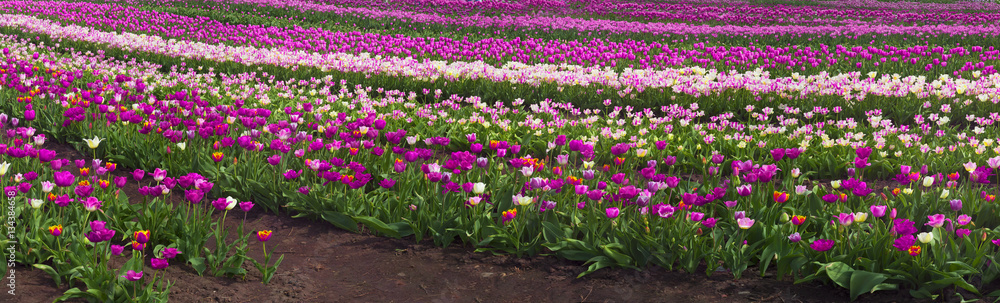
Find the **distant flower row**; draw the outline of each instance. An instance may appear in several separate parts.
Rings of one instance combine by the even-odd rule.
[[[341,53],[322,53],[212,44],[164,39],[156,36],[104,32],[74,25],[62,26],[50,21],[22,15],[7,15],[0,25],[21,28],[28,32],[49,35],[53,37],[101,44],[109,48],[144,52],[182,58],[206,59],[215,61],[273,65],[287,67],[306,66],[335,71],[386,75],[424,81],[443,81],[487,80],[494,82],[537,86],[544,83],[562,86],[596,86],[595,90],[616,89],[621,96],[650,89],[663,89],[683,94],[698,96],[734,90],[745,91],[755,94],[776,94],[794,96],[817,96],[830,95],[841,96],[848,100],[864,100],[868,95],[924,98],[935,96],[951,98],[964,97],[974,101],[995,103],[1000,102],[1000,73],[973,79],[957,79],[944,75],[935,79],[918,76],[875,75],[858,72],[831,75],[824,72],[814,75],[793,75],[789,77],[771,77],[769,73],[760,71],[728,72],[711,69],[693,68],[655,70],[639,69],[626,69],[619,73],[609,68],[541,64],[529,65],[513,62],[496,67],[481,61],[469,62],[446,62],[394,57],[374,57]]]

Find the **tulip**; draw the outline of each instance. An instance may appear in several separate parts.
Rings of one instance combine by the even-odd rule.
[[[517,211],[517,209],[509,209],[511,210],[504,211],[502,214],[502,223],[506,223],[512,220],[516,217]]]
[[[738,220],[746,217],[745,212],[746,211],[735,211],[734,214],[734,219]]]
[[[606,208],[606,216],[610,219],[612,219],[617,218],[620,212],[618,208],[616,207],[609,207],[611,208]]]
[[[39,199],[31,199],[30,202],[30,206],[34,209],[38,209],[43,205],[44,201],[45,200]]]
[[[968,229],[961,228],[963,229],[958,229],[956,230],[956,234],[959,238],[963,238],[968,235],[972,232]]]
[[[482,197],[478,196],[472,196],[474,197],[470,197],[466,202],[468,206],[472,207],[476,206],[482,201]],[[543,206],[544,208],[544,203]]]
[[[114,244],[110,246],[111,252],[111,254],[117,256],[121,255],[124,249],[124,247],[120,245],[114,245]]]
[[[917,235],[917,239],[922,243],[926,244],[929,243],[934,240],[934,238],[933,233],[928,232],[924,232]]]
[[[806,221],[807,217],[802,215],[791,216],[791,222],[795,225],[797,226],[802,224]]]
[[[92,212],[96,211],[100,209],[103,203],[96,198],[94,197],[89,197],[84,201],[82,202],[84,207],[88,212]]]
[[[944,223],[946,217],[942,214],[937,214],[928,216],[927,215],[929,222],[924,225],[935,227],[934,228],[942,227]]]
[[[150,264],[152,268],[157,270],[162,269],[163,269],[169,266],[169,262],[165,259],[153,258],[150,260]]]
[[[801,241],[801,236],[799,232],[795,232],[788,236],[788,238],[791,242],[796,243],[800,241]]]
[[[744,217],[737,220],[737,221],[739,228],[743,229],[747,229],[751,228],[754,224],[755,220],[748,218]]]
[[[857,222],[862,223],[866,221],[868,217],[868,213],[860,212],[856,212],[858,213],[854,213],[854,221]]]
[[[837,218],[840,224],[844,226],[848,226],[852,224],[854,221],[854,214],[852,213],[841,213],[835,218]]]
[[[967,224],[971,223],[972,219],[970,216],[963,214],[964,215],[960,215],[956,218],[955,222],[961,226],[967,225]]]
[[[788,193],[775,191],[773,194],[774,201],[778,203],[784,203],[788,201],[789,197]]]
[[[268,230],[257,231],[257,237],[258,241],[262,242],[266,242],[270,239],[272,231]]]
[[[96,149],[103,140],[96,136],[92,139],[83,139],[87,144],[90,149]]]
[[[821,252],[827,251],[831,249],[835,244],[835,240],[822,239],[818,239],[813,242],[810,246],[813,250]]]
[[[978,165],[974,162],[971,161],[964,164],[963,165],[966,171],[971,173],[972,172],[976,170],[977,166]]]
[[[141,271],[137,272],[133,270],[128,270],[126,274],[121,276],[129,281],[136,282],[134,281],[139,281],[142,277],[143,276],[143,272]]]
[[[143,243],[147,243],[150,239],[150,231],[148,230],[142,230],[138,231],[134,231],[134,239],[136,242]]]
[[[737,188],[737,193],[741,196],[749,196],[752,192],[752,186],[749,184],[745,184],[747,185],[742,185],[738,187]]]
[[[58,236],[62,234],[63,230],[63,226],[61,225],[56,225],[48,227],[50,234],[54,236]]]
[[[954,199],[950,201],[949,202],[950,206],[952,210],[957,212],[961,210],[963,206],[962,201],[958,199]]]
[[[988,166],[994,169],[1000,168],[1000,156],[996,156],[998,157],[989,158],[987,161]]]
[[[383,188],[387,189],[391,189],[396,183],[396,180],[394,180],[390,178],[386,179],[384,179],[378,183]]]
[[[933,185],[934,183],[934,178],[931,176],[927,176],[925,177],[924,178],[922,184],[925,187],[929,187]]]
[[[56,186],[63,187],[67,187],[72,185],[75,181],[75,176],[71,172],[65,171],[58,171],[54,173],[54,181]]]
[[[167,259],[171,259],[175,257],[182,252],[175,248],[167,248],[162,251],[162,254],[163,258]]]
[[[246,202],[240,202],[239,205],[240,209],[245,212],[248,212],[253,208],[254,204],[255,203],[248,201],[244,201]]]
[[[140,169],[137,169],[133,171],[132,175],[134,180],[137,181],[142,180],[145,175],[145,171],[144,171]]]

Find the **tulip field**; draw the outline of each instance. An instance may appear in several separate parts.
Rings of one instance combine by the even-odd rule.
[[[845,290],[841,301],[861,299],[881,290],[929,300],[1000,300],[1000,200],[1000,3],[955,1],[529,0],[286,0],[154,0],[0,1],[0,185],[4,191],[4,269],[44,271],[65,292],[58,300],[166,302],[178,277],[164,274],[168,266],[186,267],[194,274],[268,284],[287,258],[270,239],[283,235],[279,229],[244,229],[245,214],[255,208],[335,226],[341,229],[517,257],[544,255],[579,262],[582,277],[611,266],[641,270],[656,267],[699,275],[725,272],[735,279],[769,275],[788,283],[814,283]],[[54,143],[74,147],[86,157],[68,160],[50,149]],[[139,185],[138,194],[121,191],[127,185]]]

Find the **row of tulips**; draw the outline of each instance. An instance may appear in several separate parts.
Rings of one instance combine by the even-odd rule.
[[[990,24],[1000,17],[994,13],[1000,9],[995,3],[960,1],[960,5],[931,5],[901,2],[892,2],[890,10],[883,1],[840,1],[823,5],[770,5],[752,4],[742,1],[715,1],[707,3],[673,1],[669,2],[615,1],[584,1],[573,3],[558,1],[474,1],[436,0],[394,1],[390,2],[365,0],[311,2],[301,1],[272,1],[251,0],[247,1],[231,1],[216,3],[212,1],[189,1],[200,4],[229,5],[238,4],[271,7],[294,7],[306,9],[341,8],[372,8],[378,10],[399,10],[453,16],[484,15],[559,16],[584,16],[616,20],[633,20],[668,21],[688,23],[716,23],[754,25],[786,24],[799,22],[806,23],[817,20],[841,21],[860,20],[883,24],[902,23],[949,24],[953,23],[976,24]],[[186,1],[161,1],[176,5]],[[726,14],[728,10],[739,14]]]
[[[375,58],[345,54],[321,54],[165,40],[156,36],[109,33],[76,26],[61,26],[32,17],[16,15],[0,22],[25,27],[23,31],[0,27],[3,31],[38,40],[44,37],[48,43],[78,50],[88,50],[122,58],[142,56],[164,65],[183,65],[189,62],[234,74],[256,70],[267,71],[288,80],[298,74],[320,78],[332,73],[356,83],[372,83],[389,89],[419,91],[428,87],[448,93],[466,95],[481,92],[483,100],[509,102],[521,98],[537,102],[547,98],[558,100],[573,100],[583,108],[599,108],[615,104],[657,109],[664,104],[694,104],[700,96],[712,95],[734,102],[711,102],[700,106],[711,115],[735,112],[745,118],[739,108],[777,99],[804,107],[821,106],[830,108],[848,103],[856,105],[842,108],[847,116],[861,118],[870,110],[885,109],[885,117],[902,122],[910,121],[913,112],[923,106],[936,108],[948,103],[957,115],[987,116],[994,103],[1000,101],[1000,76],[993,74],[972,80],[951,78],[945,75],[929,82],[923,77],[851,73],[830,75],[825,72],[810,76],[772,77],[765,71],[727,73],[699,68],[656,70],[626,70],[621,73],[606,69],[567,66],[507,64],[503,69],[481,63],[421,61],[391,57]]]
[[[809,46],[764,47],[722,46],[715,47],[696,42],[689,48],[671,48],[668,43],[627,40],[616,42],[598,38],[568,42],[535,38],[493,39],[453,39],[445,37],[416,37],[355,32],[342,32],[311,28],[226,24],[216,20],[184,16],[113,4],[25,1],[5,3],[11,12],[23,13],[106,31],[156,35],[165,39],[178,39],[197,42],[320,53],[346,53],[354,55],[391,56],[448,61],[477,60],[496,66],[511,62],[530,64],[573,64],[585,67],[595,66],[645,69],[680,68],[691,66],[744,71],[762,68],[782,73],[786,70],[811,74],[826,70],[847,70],[873,64],[867,71],[913,75],[929,74],[935,75],[949,71],[956,76],[976,77],[996,73],[995,64],[1000,61],[1000,50],[991,46],[945,47],[921,45],[899,48],[888,45],[867,47],[819,44],[816,49]]]
[[[814,40],[837,40],[829,44],[866,41],[874,37],[888,37],[895,41],[910,41],[933,37],[940,44],[960,43],[964,44],[984,42],[969,42],[973,36],[979,39],[997,39],[997,29],[993,22],[982,24],[918,24],[910,23],[899,25],[877,23],[851,22],[844,24],[823,24],[819,25],[801,24],[756,25],[748,24],[702,24],[645,22],[622,20],[609,20],[552,15],[470,15],[462,14],[453,16],[399,9],[381,9],[369,7],[348,7],[291,1],[261,3],[257,5],[193,1],[157,3],[133,3],[125,1],[126,6],[140,6],[176,13],[196,8],[210,12],[223,12],[249,17],[254,16],[328,24],[354,25],[363,29],[389,29],[397,27],[424,29],[430,35],[457,31],[475,36],[485,32],[499,31],[504,36],[516,35],[555,39],[577,39],[581,36],[612,37],[616,39],[641,39],[649,41],[660,41],[665,38],[700,38],[719,42],[746,41],[773,41],[781,46],[786,43],[801,44]]]
[[[915,125],[885,118],[883,110],[868,111],[864,120],[843,115],[844,107],[798,107],[776,102],[773,106],[748,106],[739,110],[760,125],[750,125],[732,113],[705,117],[698,102],[687,108],[674,105],[660,108],[664,115],[656,115],[653,110],[627,107],[609,107],[605,113],[610,120],[604,121],[590,115],[601,114],[602,110],[580,109],[569,103],[542,101],[525,111],[489,105],[477,97],[452,96],[442,101],[440,91],[402,92],[359,86],[349,89],[344,82],[328,77],[307,80],[275,81],[274,76],[250,74],[200,73],[193,68],[164,75],[157,72],[163,67],[153,64],[131,61],[112,64],[81,53],[72,53],[65,57],[38,56],[50,68],[88,68],[109,71],[101,75],[127,83],[133,81],[136,90],[168,89],[180,85],[198,90],[205,97],[219,99],[222,104],[238,103],[267,106],[273,103],[326,112],[340,100],[358,100],[392,106],[392,110],[418,108],[417,98],[422,97],[457,106],[467,104],[478,110],[461,114],[450,113],[423,107],[412,115],[393,112],[392,116],[410,123],[416,123],[420,133],[444,131],[446,125],[456,123],[489,132],[494,130],[503,132],[498,139],[519,142],[523,136],[511,136],[509,132],[528,132],[535,136],[556,132],[565,133],[580,125],[589,129],[579,135],[621,139],[626,138],[636,144],[635,134],[644,135],[661,131],[670,133],[675,127],[695,125],[694,129],[683,132],[696,132],[699,139],[691,138],[690,146],[700,143],[712,144],[718,140],[728,142],[723,147],[726,153],[735,153],[749,146],[767,147],[770,135],[788,136],[788,144],[830,149],[833,155],[844,152],[841,147],[874,144],[886,149],[883,154],[901,157],[907,149],[915,153],[935,152],[942,165],[960,162],[965,155],[953,155],[944,151],[981,154],[996,150],[997,135],[990,130],[1000,117],[996,111],[979,116],[956,113],[965,103],[949,103],[938,106],[927,102],[917,108],[924,113],[909,117]],[[810,164],[810,170],[831,172],[825,178],[844,173],[844,168],[832,164],[848,162],[852,159],[839,157],[824,164]],[[50,53],[54,48],[41,48],[21,43],[17,47],[3,52],[23,58],[34,58],[33,52]],[[106,122],[129,121],[139,123],[136,116],[126,111],[121,110],[103,115]],[[143,100],[142,96],[131,96],[125,92],[114,92],[109,95],[115,102]],[[249,127],[264,123],[262,118],[246,119],[238,122]],[[60,124],[87,118],[82,112],[69,115]],[[881,178],[892,177],[888,170],[880,169],[875,173]],[[153,108],[132,108],[140,117]],[[115,71],[128,73],[132,78],[122,78],[115,75]],[[72,100],[72,96],[60,96],[48,93],[53,98]],[[537,151],[548,147],[537,142],[532,148]],[[953,127],[954,121],[962,121],[969,126]],[[950,164],[946,169],[958,169],[957,164]],[[870,130],[858,132],[859,126]],[[77,96],[83,92],[73,91]]]
[[[966,130],[926,124],[896,126],[873,111],[869,126],[845,121],[800,128],[796,135],[766,136],[785,132],[782,125],[795,122],[782,118],[782,124],[731,121],[727,116],[712,117],[712,123],[691,121],[698,113],[678,108],[674,116],[654,117],[625,110],[633,122],[618,117],[622,109],[569,120],[560,120],[558,107],[491,109],[478,102],[463,106],[458,96],[419,107],[396,92],[380,99],[367,98],[367,88],[341,89],[336,101],[303,102],[279,96],[270,105],[248,106],[242,101],[230,103],[176,84],[177,73],[152,78],[160,84],[129,76],[131,70],[107,70],[92,63],[91,71],[58,69],[69,61],[50,53],[26,53],[27,47],[5,52],[1,97],[22,102],[2,104],[11,145],[4,150],[15,161],[3,168],[17,180],[18,197],[41,197],[45,187],[38,178],[26,182],[26,169],[51,154],[35,148],[36,131],[73,141],[84,138],[94,157],[146,170],[177,180],[193,210],[201,199],[228,195],[250,199],[271,208],[283,204],[298,215],[319,218],[353,231],[359,223],[388,236],[430,237],[443,246],[459,239],[484,251],[534,254],[545,251],[589,264],[588,273],[608,266],[644,267],[650,264],[693,271],[700,263],[721,264],[738,278],[751,263],[766,271],[774,261],[779,274],[830,281],[849,289],[853,298],[875,290],[907,287],[915,297],[932,297],[953,286],[984,295],[999,272],[995,259],[1000,235],[989,227],[1000,222],[995,201],[994,170],[1000,166],[1000,158],[983,155],[978,146],[994,146],[995,141],[966,137]],[[886,135],[899,133],[904,141],[938,144],[960,137],[954,148],[939,146],[941,157],[963,158],[963,173],[918,151],[925,147],[883,146]],[[822,162],[840,162],[852,158],[849,172],[822,186],[811,178],[821,170],[807,167]],[[876,188],[871,175],[881,167],[899,172],[891,189]],[[822,131],[826,135],[845,134],[827,149],[811,145],[802,137]],[[487,125],[485,113],[513,122],[501,130]],[[146,198],[161,195],[164,184],[139,190]],[[86,184],[74,187],[72,199],[93,195]],[[982,137],[998,134],[995,125],[971,131]],[[940,136],[908,135],[917,129],[939,130]],[[159,209],[168,216],[184,217],[178,210]],[[946,107],[931,120],[940,121],[948,116]],[[784,115],[797,115],[797,108],[784,108]],[[774,109],[766,108],[756,115],[774,115]],[[223,197],[218,205],[234,205]],[[515,140],[497,140],[513,134]]]

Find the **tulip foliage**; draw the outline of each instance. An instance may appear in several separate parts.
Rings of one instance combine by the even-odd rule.
[[[240,220],[233,243],[225,224],[229,211],[249,212],[254,206],[384,236],[470,246],[481,252],[556,256],[585,263],[581,276],[608,267],[725,271],[738,278],[748,271],[800,282],[819,281],[848,289],[852,300],[876,290],[903,289],[921,299],[955,295],[996,296],[1000,242],[997,187],[1000,164],[1000,77],[992,67],[998,52],[986,45],[945,46],[932,34],[865,32],[857,25],[892,20],[949,31],[948,23],[977,24],[987,32],[997,8],[981,3],[980,12],[960,12],[947,5],[909,15],[874,8],[884,4],[861,1],[823,10],[808,6],[783,8],[773,15],[746,3],[747,18],[706,12],[726,1],[671,4],[615,1],[600,5],[561,6],[542,1],[441,5],[445,0],[356,1],[327,5],[243,0],[236,3],[158,1],[145,6],[117,3],[8,2],[0,27],[0,184],[13,202],[19,224],[17,262],[46,271],[58,285],[82,282],[87,289],[73,288],[62,299],[164,301],[172,284],[164,269],[172,263],[214,275],[270,280],[283,259],[266,248],[273,231],[245,231]],[[490,22],[520,22],[524,18],[592,16],[591,22],[684,22],[700,25],[779,26],[790,32],[773,46],[763,34],[746,32],[747,45],[713,46],[710,32],[668,34],[669,27],[626,35],[578,22],[530,39],[535,24],[499,26],[493,37],[436,38],[417,28],[450,25],[490,28],[494,23],[458,24],[471,9]],[[843,27],[855,45],[826,46],[822,39],[845,39],[812,30]],[[359,32],[320,23],[318,16],[366,21]],[[86,159],[58,159],[49,142],[74,145]],[[562,30],[613,36],[607,40],[555,40]],[[246,256],[255,241],[264,252],[263,263]],[[291,11],[308,13],[301,20],[274,17]],[[406,26],[371,28],[371,24],[390,20]],[[913,60],[933,62],[930,69],[910,66]],[[128,197],[121,189],[137,185],[138,196]],[[365,7],[391,12],[364,16]],[[238,12],[249,7],[261,7],[260,13]],[[244,262],[254,263],[257,272],[244,270]],[[889,37],[867,42],[872,34]]]

